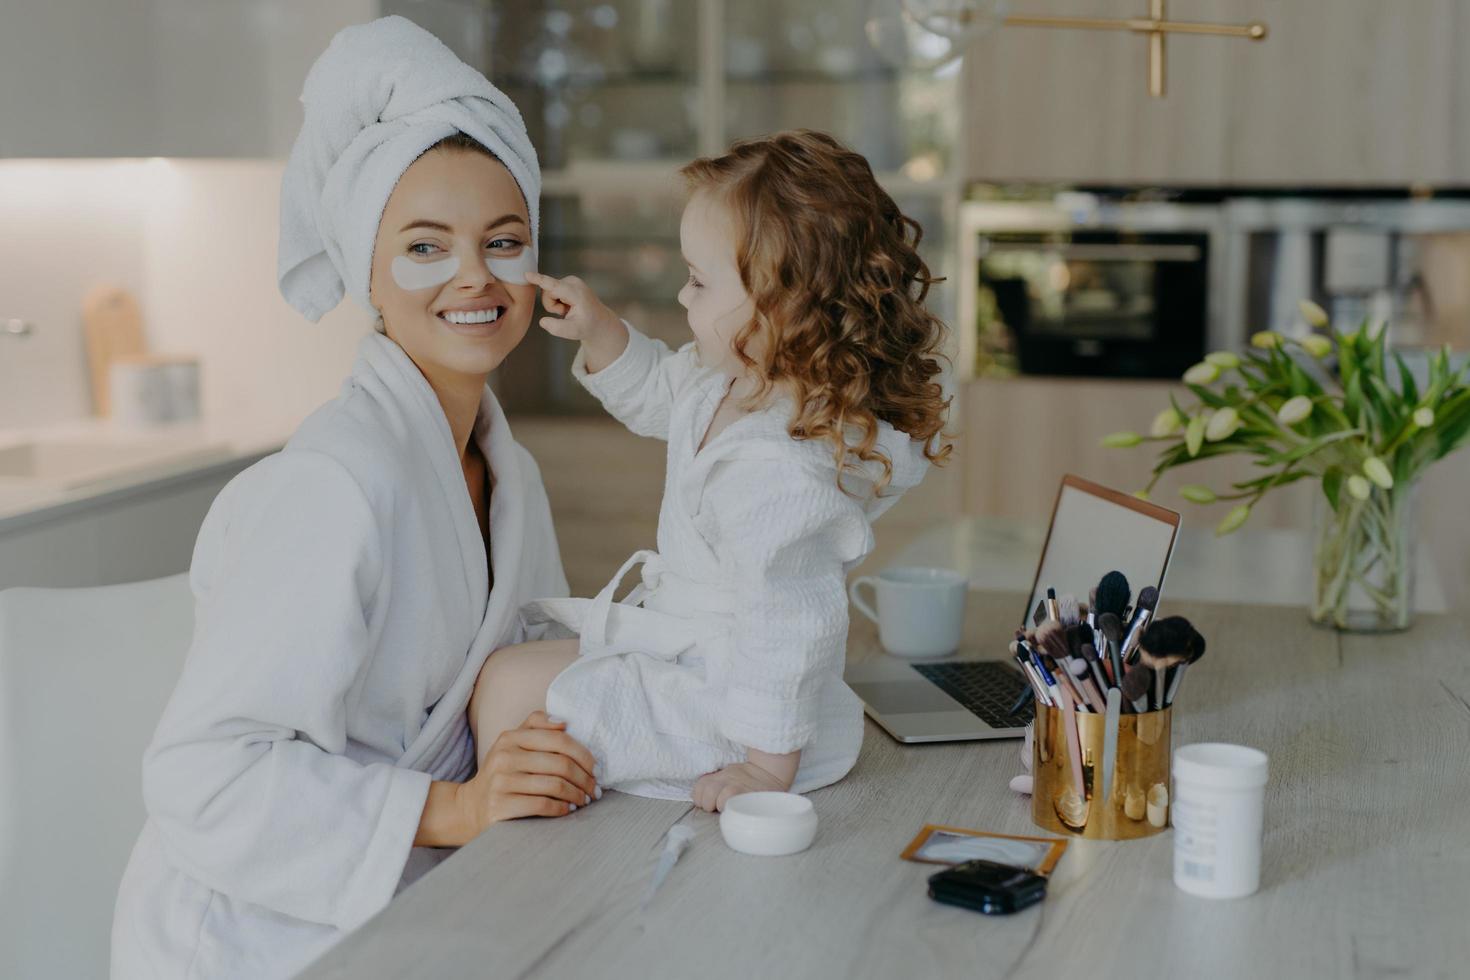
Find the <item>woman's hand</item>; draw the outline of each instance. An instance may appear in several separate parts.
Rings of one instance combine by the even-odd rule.
[[[542,289],[542,305],[554,316],[544,317],[539,321],[541,327],[555,336],[581,342],[587,350],[587,371],[592,374],[609,364],[621,354],[628,341],[627,331],[619,317],[601,302],[592,290],[580,279],[574,276],[558,279],[537,273],[527,274],[528,282]]]
[[[695,805],[708,812],[722,811],[726,803],[732,797],[742,793],[762,791],[787,791],[792,781],[783,779],[764,768],[751,762],[732,764],[723,769],[702,776],[695,783],[692,796]]]
[[[535,711],[519,727],[500,734],[475,776],[464,784],[433,782],[415,843],[420,846],[458,846],[468,842],[493,823],[523,817],[564,815],[602,796],[593,774],[595,762],[588,750],[565,733],[565,722],[552,720],[542,711]]]

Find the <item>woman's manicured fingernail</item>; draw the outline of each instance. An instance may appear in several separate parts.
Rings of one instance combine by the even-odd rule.
[[[552,715],[548,715],[547,718],[549,723],[554,724],[566,724],[566,720],[560,717]]]
[[[570,811],[574,811],[579,807],[575,804],[569,804],[569,813]]]
[[[601,787],[595,787],[594,792],[594,798],[601,800],[603,793]]]
[[[589,805],[593,798],[589,795],[584,795],[584,805]]]

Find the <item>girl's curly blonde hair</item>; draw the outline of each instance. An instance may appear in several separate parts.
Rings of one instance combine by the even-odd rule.
[[[876,448],[880,420],[924,444],[924,457],[937,464],[948,460],[953,448],[943,433],[949,403],[938,380],[945,325],[923,306],[929,287],[937,282],[916,250],[923,231],[880,187],[866,159],[823,132],[796,130],[736,142],[722,156],[697,159],[681,169],[692,194],[711,193],[727,207],[735,229],[735,261],[755,314],[733,339],[734,353],[760,383],[751,400],[758,403],[779,383],[794,393],[797,409],[787,429],[794,439],[830,439],[839,473],[876,460],[884,470],[875,490],[881,491],[892,478],[892,462]],[[759,363],[746,349],[756,338]]]

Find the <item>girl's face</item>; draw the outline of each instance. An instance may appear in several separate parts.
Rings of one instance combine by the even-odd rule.
[[[693,195],[684,210],[680,228],[681,250],[689,270],[689,279],[678,294],[679,303],[686,309],[701,363],[706,366],[719,369],[733,377],[743,374],[745,370],[733,354],[732,343],[735,336],[753,317],[754,306],[742,283],[735,256],[735,230],[727,209],[718,199],[704,191]],[[746,354],[756,358],[757,352],[748,344]]]
[[[375,242],[370,281],[371,300],[382,316],[386,334],[406,351],[425,374],[488,375],[525,336],[534,310],[535,286],[502,281],[489,271],[485,259],[528,257],[532,242],[527,208],[518,185],[503,164],[481,153],[456,149],[437,149],[424,154],[404,172],[386,204]]]

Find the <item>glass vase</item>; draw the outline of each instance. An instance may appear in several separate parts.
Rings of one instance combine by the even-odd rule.
[[[1335,508],[1324,494],[1318,496],[1315,515],[1314,552],[1315,583],[1310,617],[1314,623],[1347,632],[1384,632],[1404,630],[1411,626],[1414,596],[1416,487],[1411,484],[1387,490],[1374,486],[1366,500],[1358,500],[1343,490]]]

